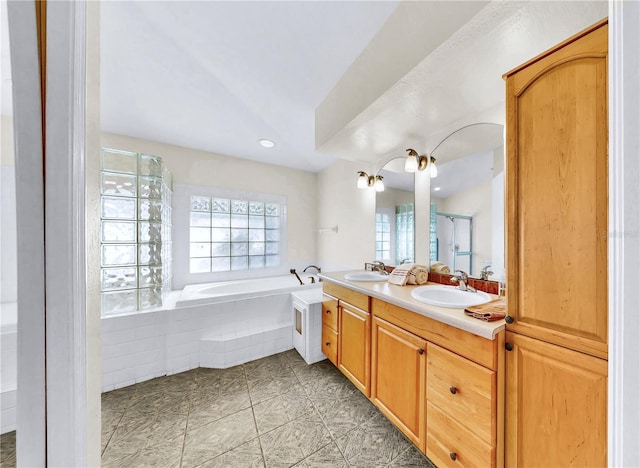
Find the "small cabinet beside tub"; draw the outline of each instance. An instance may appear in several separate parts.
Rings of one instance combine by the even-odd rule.
[[[293,310],[294,316],[293,339],[293,345],[308,365],[325,359],[322,349],[321,338],[321,329],[322,325],[321,308],[322,294],[320,290],[311,289],[304,291],[292,293]]]

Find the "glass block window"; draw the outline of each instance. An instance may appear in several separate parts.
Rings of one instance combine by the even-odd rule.
[[[395,212],[396,222],[395,226],[396,230],[396,249],[395,254],[397,262],[414,262],[414,207],[413,203],[396,206]]]
[[[391,221],[388,213],[378,212],[376,214],[376,260],[384,262],[390,260],[391,230]]]
[[[163,164],[162,159],[154,156],[103,148],[102,153],[101,188],[101,271],[102,315],[108,315],[135,311],[161,306],[163,298],[171,289],[171,197],[171,174]]]
[[[268,268],[277,267],[280,262],[280,243],[282,206],[278,203],[202,196],[190,196],[189,273],[199,273]]]

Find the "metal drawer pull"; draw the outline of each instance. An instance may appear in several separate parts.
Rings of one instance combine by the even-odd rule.
[[[424,353],[424,349],[420,348],[417,350],[420,355],[423,355]]]
[[[449,457],[450,455],[451,460],[455,461],[457,458],[457,454],[454,452],[450,452]]]
[[[451,386],[449,389],[450,393],[455,394],[457,393],[457,388],[455,386]]]
[[[330,346],[330,342],[326,342],[325,344],[326,346]]]

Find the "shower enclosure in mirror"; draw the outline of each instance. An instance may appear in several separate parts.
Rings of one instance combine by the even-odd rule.
[[[377,174],[383,176],[385,190],[376,194],[376,246],[375,259],[390,265],[396,265],[407,262],[413,263],[415,259],[414,241],[415,231],[414,174],[404,172],[404,166],[405,156],[389,160]]]
[[[432,240],[431,258],[432,262],[440,262],[450,267],[451,272],[458,270],[469,272],[474,271],[473,264],[473,217],[461,215],[437,212],[433,207],[432,212],[435,216],[435,223],[432,223],[430,237]]]

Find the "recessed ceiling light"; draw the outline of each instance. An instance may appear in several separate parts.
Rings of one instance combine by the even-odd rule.
[[[272,148],[276,145],[274,141],[267,139],[260,139],[258,142],[262,147],[267,148]]]
[[[440,191],[441,187],[437,186],[438,187],[434,187],[434,191]]]

